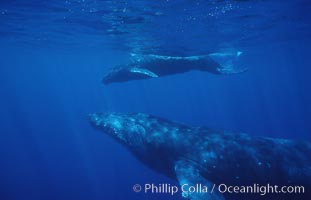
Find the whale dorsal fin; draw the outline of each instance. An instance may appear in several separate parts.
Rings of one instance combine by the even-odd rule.
[[[175,173],[181,187],[182,188],[187,189],[188,186],[196,186],[196,184],[202,184],[203,188],[204,191],[206,189],[206,192],[192,192],[192,193],[185,191],[182,192],[182,196],[186,199],[195,200],[225,200],[225,199],[222,194],[219,193],[213,183],[206,179],[200,174],[200,170],[195,167],[197,166],[193,165],[193,162],[185,160],[180,160],[175,163]],[[206,187],[205,189],[204,187],[205,185]]]
[[[131,67],[133,68],[130,68],[130,72],[135,73],[143,74],[144,75],[155,78],[159,77],[158,75],[151,71],[147,69],[135,67]]]

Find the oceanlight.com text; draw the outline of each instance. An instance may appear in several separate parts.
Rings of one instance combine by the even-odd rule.
[[[192,184],[174,185],[166,183],[158,184],[151,183],[147,183],[142,185],[136,183],[133,187],[133,191],[138,193],[139,192],[143,192],[147,194],[167,194],[174,195],[178,193],[186,194],[193,193],[208,193],[212,194],[215,192],[223,194],[227,193],[232,194],[258,194],[262,196],[269,194],[305,194],[305,186],[296,186],[288,185],[282,186],[269,184],[263,185],[258,184],[237,186],[222,184],[217,185],[215,184],[209,185],[205,185],[200,183],[196,184]]]

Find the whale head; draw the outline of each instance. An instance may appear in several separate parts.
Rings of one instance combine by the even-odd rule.
[[[152,161],[153,154],[159,159],[159,155],[163,155],[163,161],[160,163],[165,163],[174,158],[180,153],[182,153],[183,145],[189,146],[185,144],[185,142],[192,142],[186,139],[187,132],[191,132],[191,128],[185,125],[181,125],[164,119],[152,116],[147,114],[137,113],[126,114],[122,113],[96,113],[90,115],[90,121],[92,125],[109,135],[126,147],[139,158]]]
[[[128,72],[124,66],[121,65],[117,66],[118,67],[112,69],[104,75],[103,79],[102,80],[102,84],[103,82],[106,86],[107,85],[114,82],[118,82],[119,78],[121,80],[125,79],[128,75]]]
[[[136,116],[128,114],[128,115],[116,113],[96,113],[94,114],[90,114],[90,121],[92,125],[101,130],[121,143],[127,146],[135,147],[141,146],[146,134],[146,128],[143,124],[144,122],[141,115],[139,120]]]

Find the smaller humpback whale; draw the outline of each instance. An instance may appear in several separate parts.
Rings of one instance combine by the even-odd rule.
[[[137,80],[150,78],[154,78],[181,73],[183,73],[194,70],[205,71],[215,74],[227,74],[240,73],[246,70],[244,69],[240,70],[234,69],[232,62],[234,60],[242,54],[242,52],[238,52],[234,53],[214,53],[206,55],[200,56],[190,56],[186,57],[174,56],[148,55],[140,55],[132,54],[133,59],[131,63],[124,65],[117,66],[109,70],[102,80],[105,85],[115,82],[124,82],[132,80]]]
[[[127,114],[117,113],[96,113],[90,115],[90,121],[92,125],[111,136],[126,147],[142,162],[156,171],[164,174],[178,181],[180,185],[188,184],[191,185],[202,184],[211,190],[215,183],[216,187],[213,193],[204,193],[183,191],[182,196],[187,199],[195,200],[254,199],[284,199],[296,200],[300,199],[309,200],[311,184],[311,144],[307,142],[301,142],[282,139],[275,139],[263,137],[252,137],[246,134],[235,134],[230,132],[216,131],[208,128],[200,127],[193,127],[146,114],[140,113]],[[268,188],[250,190],[246,193],[239,190],[242,193],[223,192],[223,188],[218,189],[221,184],[228,186],[245,187],[266,186],[270,184]],[[296,192],[281,194],[280,189],[284,186],[300,186],[300,193]],[[272,192],[274,185],[280,187]],[[264,191],[266,194],[262,195]]]

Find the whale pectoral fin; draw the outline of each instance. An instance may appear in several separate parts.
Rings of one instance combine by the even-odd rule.
[[[160,77],[158,75],[151,71],[147,69],[135,67],[131,67],[133,68],[130,68],[130,72],[133,73],[137,73],[148,76],[154,78]]]
[[[178,180],[182,190],[182,195],[185,199],[196,200],[224,200],[224,196],[217,191],[216,192],[215,184],[206,179],[201,175],[199,171],[193,163],[194,162],[186,161],[182,160],[175,163],[175,170],[176,176]],[[190,192],[184,191],[186,190],[191,186],[196,186],[197,184],[201,184],[202,188],[201,187],[202,191]]]

